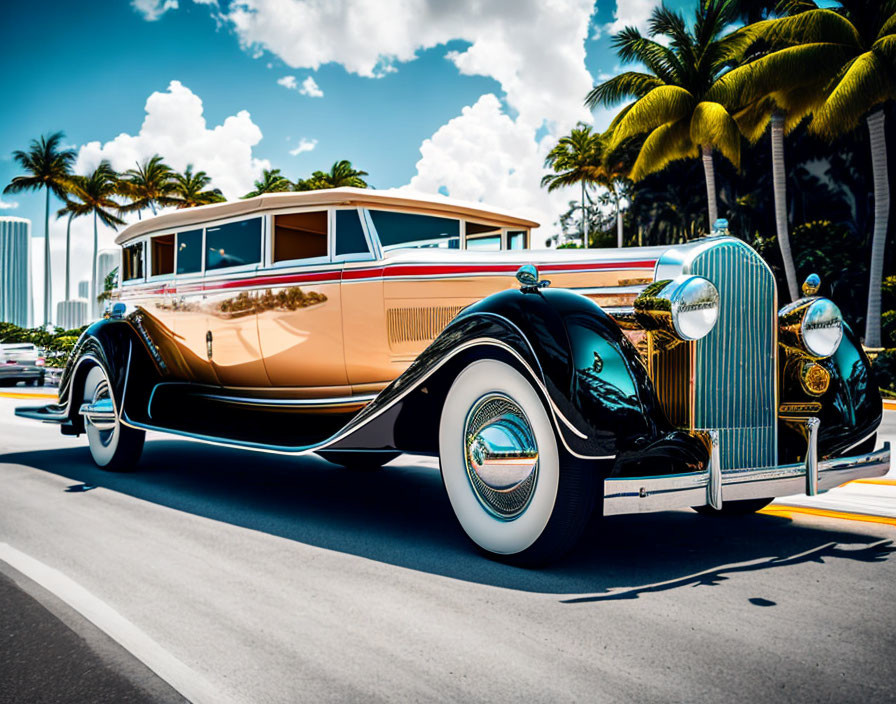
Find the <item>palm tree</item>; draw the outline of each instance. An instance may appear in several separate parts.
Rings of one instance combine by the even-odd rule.
[[[809,87],[816,85],[821,87],[820,97],[809,126],[811,132],[830,138],[850,132],[864,119],[869,131],[873,172],[874,214],[869,281],[869,296],[866,319],[865,344],[872,349],[881,345],[880,314],[882,273],[890,202],[887,167],[884,104],[896,98],[896,0],[840,0],[834,8],[821,9],[811,0],[800,0],[792,5],[796,14],[762,23],[761,34],[773,47],[785,46],[754,62],[752,92],[766,94],[796,86]]]
[[[121,192],[118,175],[111,167],[108,161],[103,160],[92,173],[74,180],[71,185],[71,192],[80,201],[79,214],[92,214],[94,228],[91,276],[91,311],[95,311],[97,290],[98,222],[114,229],[125,223],[111,211],[120,209],[120,204],[111,197]]]
[[[73,190],[76,186],[83,178],[82,176],[72,175],[70,178],[69,191],[66,196],[65,206],[57,212],[57,218],[63,217],[67,216],[66,239],[65,272],[65,301],[70,300],[70,257],[71,225],[73,218],[88,214],[86,207],[81,201],[77,199]]]
[[[138,212],[138,218],[142,219],[142,211],[149,207],[154,216],[157,212],[157,207],[164,207],[176,204],[171,197],[173,170],[165,163],[160,155],[157,154],[137,164],[136,168],[127,170],[120,181],[118,194],[127,197],[131,202],[118,208],[121,213]]]
[[[663,168],[672,161],[702,155],[706,184],[710,229],[718,216],[713,152],[717,151],[739,168],[741,135],[734,119],[725,106],[708,97],[710,90],[751,36],[746,30],[721,36],[737,14],[732,0],[704,0],[697,10],[693,26],[690,30],[680,14],[661,5],[653,11],[649,25],[649,37],[644,37],[636,28],[627,27],[613,37],[613,45],[623,62],[641,62],[649,72],[627,71],[595,87],[586,97],[586,105],[591,108],[601,105],[611,106],[626,98],[635,98],[634,102],[624,108],[611,125],[613,136],[609,149],[613,151],[626,140],[647,135],[629,174],[636,181]]]
[[[309,179],[299,179],[295,185],[295,190],[300,191],[346,187],[367,188],[368,184],[362,177],[367,176],[368,172],[354,169],[350,161],[346,160],[341,160],[334,163],[329,172],[314,171]]]
[[[206,190],[206,186],[210,185],[211,179],[205,171],[200,170],[194,174],[192,170],[193,166],[188,164],[183,174],[174,173],[171,180],[170,203],[179,209],[199,206],[219,202],[227,200],[219,189],[215,188]]]
[[[12,153],[14,159],[27,174],[14,177],[4,189],[4,193],[17,193],[28,190],[46,189],[44,257],[44,327],[50,324],[50,305],[52,296],[49,235],[49,205],[51,192],[59,198],[64,198],[69,183],[71,167],[76,157],[74,150],[62,148],[63,132],[56,132],[31,141],[28,151],[18,150]]]
[[[542,187],[547,187],[549,192],[562,188],[579,184],[581,188],[581,202],[583,243],[586,248],[589,244],[588,222],[586,203],[586,190],[588,185],[598,183],[603,173],[601,162],[602,150],[601,136],[593,132],[591,127],[583,123],[579,123],[568,136],[561,137],[545,158],[545,167],[552,169],[554,173],[545,175],[541,182]]]
[[[266,193],[281,192],[293,190],[294,186],[291,181],[281,174],[281,169],[266,170],[263,171],[262,178],[254,182],[254,190],[243,196],[243,198],[248,198],[257,196]]]

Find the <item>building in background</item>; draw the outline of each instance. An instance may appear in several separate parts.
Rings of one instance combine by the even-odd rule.
[[[78,298],[80,299],[87,300],[89,297],[89,290],[90,284],[89,280],[85,280],[78,283]]]
[[[87,322],[88,304],[86,300],[82,299],[72,299],[74,300],[61,301],[57,303],[56,316],[55,325],[66,330],[76,329],[81,327]]]
[[[103,304],[96,300],[98,295],[104,291],[104,284],[106,276],[114,269],[119,266],[120,258],[120,250],[115,249],[113,250],[104,250],[99,252],[97,262],[97,290],[89,300],[95,318],[101,316],[103,309]]]
[[[30,327],[33,312],[30,247],[31,223],[29,219],[7,216],[0,216],[0,321],[13,323],[23,327]]]

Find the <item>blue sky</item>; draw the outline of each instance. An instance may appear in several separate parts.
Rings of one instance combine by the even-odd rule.
[[[67,143],[80,150],[78,169],[87,170],[103,157],[122,169],[157,150],[178,169],[188,161],[208,171],[231,198],[243,194],[264,167],[279,167],[292,180],[345,158],[370,173],[369,182],[380,189],[406,186],[499,205],[535,216],[549,233],[571,194],[549,197],[538,187],[544,151],[578,119],[592,119],[580,103],[590,85],[616,71],[619,63],[609,46],[610,33],[624,23],[643,24],[655,0],[553,0],[495,0],[489,3],[460,0],[449,4],[432,0],[346,0],[342,3],[313,0],[136,0],[98,3],[4,3],[0,13],[3,27],[0,128],[0,180],[4,185],[18,172],[9,155],[41,134],[64,129]],[[43,235],[43,199],[34,193],[2,197],[2,214],[31,218],[35,235]],[[75,225],[74,281],[89,270],[89,223]],[[54,282],[62,281],[62,223],[52,224]],[[310,76],[317,88],[306,95],[299,91]],[[607,122],[607,113],[592,117],[600,128]],[[114,234],[105,231],[102,244],[109,245]],[[688,0],[676,0],[671,6],[689,6]]]

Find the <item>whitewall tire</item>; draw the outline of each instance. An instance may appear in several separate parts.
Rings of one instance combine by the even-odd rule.
[[[440,463],[444,485],[456,517],[467,536],[486,554],[500,560],[526,565],[540,564],[560,556],[576,542],[589,518],[594,500],[594,469],[574,460],[559,446],[552,422],[536,389],[520,372],[504,362],[487,359],[472,362],[458,374],[445,399],[439,427]]]
[[[142,452],[146,432],[125,426],[121,423],[117,409],[114,420],[94,421],[88,413],[84,417],[85,431],[88,439],[91,456],[98,467],[111,471],[129,471],[135,468]],[[84,404],[95,404],[112,398],[112,393],[108,378],[104,370],[99,366],[94,366],[89,371],[85,379],[82,398]]]

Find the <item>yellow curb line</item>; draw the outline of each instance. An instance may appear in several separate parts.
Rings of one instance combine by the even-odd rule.
[[[820,509],[782,505],[766,507],[759,512],[771,515],[778,515],[784,517],[790,517],[794,514],[803,514],[845,520],[883,524],[896,526],[896,517],[891,517],[852,513]]]
[[[51,399],[58,400],[58,394],[45,394],[35,393],[31,394],[11,392],[0,392],[0,397],[18,399]]]
[[[862,484],[883,485],[888,486],[896,486],[896,479],[858,479],[848,483],[853,484],[855,483]]]
[[[883,399],[883,407],[888,410],[896,410],[896,400]]]

